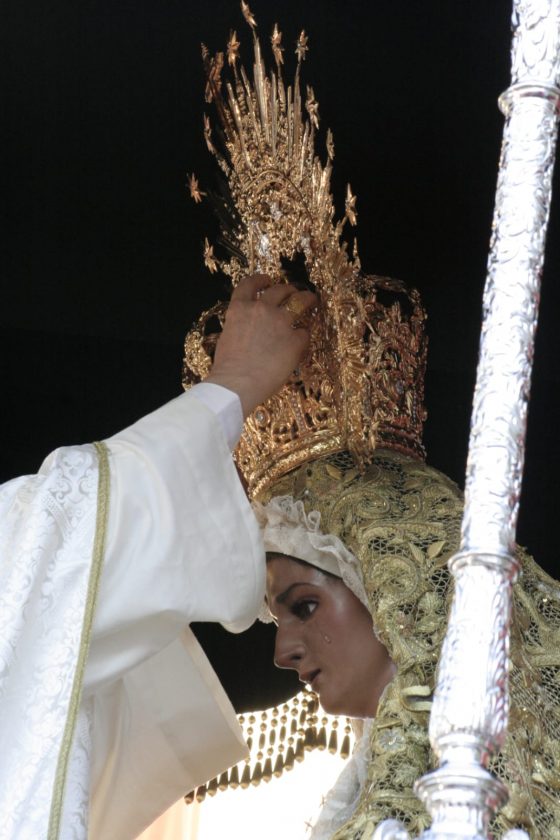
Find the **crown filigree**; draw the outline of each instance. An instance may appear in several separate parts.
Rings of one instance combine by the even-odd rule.
[[[346,223],[357,224],[356,198],[348,185],[343,218],[337,222],[330,186],[334,148],[332,134],[327,131],[325,164],[315,154],[315,138],[319,123],[318,105],[312,88],[308,86],[305,101],[301,98],[301,66],[308,49],[307,35],[302,31],[296,44],[297,66],[293,86],[283,81],[284,57],[280,31],[276,25],[271,40],[276,69],[267,74],[254,18],[247,4],[242,2],[242,12],[253,32],[254,65],[252,82],[239,61],[240,43],[235,32],[231,33],[226,53],[231,77],[224,80],[224,53],[212,57],[204,46],[203,57],[206,73],[206,101],[214,105],[222,143],[215,142],[210,118],[204,116],[204,134],[209,151],[216,157],[227,182],[220,193],[203,192],[193,174],[188,185],[196,202],[209,195],[221,221],[221,234],[216,246],[225,251],[223,259],[206,239],[203,259],[211,272],[221,269],[235,285],[246,274],[263,271],[282,283],[302,275],[305,283],[317,292],[320,304],[312,325],[309,355],[280,392],[254,411],[247,421],[234,457],[251,496],[255,496],[278,477],[311,458],[347,449],[361,470],[376,447],[389,447],[420,458],[424,456],[421,438],[424,418],[423,389],[426,356],[425,315],[417,292],[392,279],[363,275],[354,242],[352,258],[341,236]],[[217,324],[222,321],[225,306],[220,304],[203,314],[186,338],[183,382],[186,388],[206,375],[210,369]]]

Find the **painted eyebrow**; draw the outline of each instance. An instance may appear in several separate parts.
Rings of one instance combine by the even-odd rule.
[[[303,581],[301,582],[295,582],[290,585],[286,590],[274,598],[275,603],[279,604],[283,604],[287,600],[291,593],[294,589],[300,586],[312,586],[314,585],[307,582]]]

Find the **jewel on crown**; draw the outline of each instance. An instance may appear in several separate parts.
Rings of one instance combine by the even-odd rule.
[[[206,79],[206,101],[216,109],[218,143],[208,116],[204,115],[204,136],[209,150],[217,159],[225,180],[219,193],[203,192],[193,174],[189,181],[191,196],[198,202],[207,195],[217,212],[221,230],[217,244],[226,255],[221,259],[206,238],[203,259],[211,273],[220,269],[236,285],[243,276],[256,272],[269,274],[278,282],[291,281],[315,290],[319,298],[318,312],[311,322],[310,353],[280,392],[258,407],[247,420],[234,456],[250,497],[255,497],[277,478],[310,459],[347,449],[361,470],[377,447],[390,448],[423,459],[422,430],[425,414],[423,398],[427,342],[424,332],[425,315],[418,292],[393,279],[362,274],[356,244],[350,257],[341,235],[347,222],[354,227],[357,221],[356,200],[348,184],[343,218],[337,222],[330,186],[334,149],[332,134],[327,132],[325,165],[314,151],[320,113],[313,89],[308,86],[304,103],[300,91],[301,68],[308,49],[308,38],[303,30],[296,43],[297,66],[293,85],[286,85],[283,77],[284,55],[281,33],[276,24],[271,39],[275,68],[267,75],[253,13],[244,1],[241,10],[253,33],[254,61],[252,82],[239,60],[240,42],[232,31],[226,53],[230,79],[224,79],[224,53],[212,57],[205,46],[202,50]],[[223,318],[226,306],[219,303],[202,315],[186,337],[182,384],[187,388],[208,373],[217,336],[215,327]]]

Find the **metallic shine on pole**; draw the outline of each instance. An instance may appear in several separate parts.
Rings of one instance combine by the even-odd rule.
[[[527,409],[546,230],[548,222],[560,99],[560,0],[513,0],[512,86],[500,97],[500,106],[506,117],[499,172],[487,279],[484,294],[480,353],[472,414],[461,547],[449,564],[455,580],[455,594],[442,653],[430,725],[430,741],[441,766],[417,781],[415,790],[432,817],[432,825],[420,836],[424,840],[487,840],[490,821],[508,799],[505,786],[487,770],[489,756],[499,750],[505,738],[508,718],[508,652],[512,586],[519,571],[515,555],[515,534],[523,466]],[[410,834],[397,822],[389,819],[378,826],[372,840],[408,840]],[[529,840],[526,833],[516,829],[506,833],[504,840]]]

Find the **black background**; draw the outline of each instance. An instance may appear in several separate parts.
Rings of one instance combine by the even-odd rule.
[[[3,5],[2,40],[3,186],[1,323],[2,327],[0,479],[35,471],[46,454],[56,446],[104,438],[179,393],[183,336],[198,312],[224,294],[224,283],[206,271],[201,258],[203,238],[214,230],[209,208],[194,206],[186,188],[187,172],[195,171],[203,188],[212,183],[215,167],[202,138],[203,86],[199,41],[204,40],[212,51],[225,48],[230,28],[237,29],[246,66],[251,64],[251,36],[235,0],[83,0],[73,4],[18,1]],[[365,270],[401,278],[421,290],[429,315],[430,352],[427,385],[428,419],[425,438],[431,463],[462,484],[464,474],[471,398],[476,363],[481,303],[503,119],[495,102],[509,80],[510,6],[507,2],[428,0],[346,0],[254,0],[252,5],[265,51],[275,20],[283,31],[288,79],[296,66],[292,50],[301,27],[308,31],[310,50],[303,73],[319,101],[322,131],[333,129],[336,150],[333,192],[342,213],[346,181],[358,196],[360,253]],[[519,539],[553,575],[558,576],[556,533],[560,408],[557,384],[560,234],[558,193],[552,206],[535,361]],[[297,681],[269,666],[271,631],[260,626],[238,639],[204,627],[200,633],[238,707],[268,705],[294,689]]]

